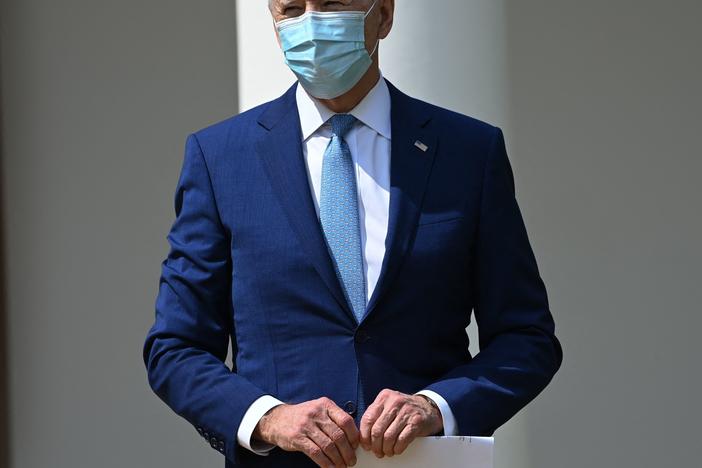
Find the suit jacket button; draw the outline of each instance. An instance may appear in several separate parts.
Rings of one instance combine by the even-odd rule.
[[[352,415],[355,413],[356,409],[356,404],[352,401],[346,401],[348,402],[344,403],[343,408],[346,412]]]
[[[361,330],[357,330],[355,337],[355,342],[358,343],[363,343],[369,340],[371,338],[370,337],[365,331]]]

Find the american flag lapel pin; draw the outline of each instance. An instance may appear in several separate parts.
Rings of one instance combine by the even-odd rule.
[[[415,141],[414,145],[422,151],[425,152],[428,150],[428,146],[422,142],[418,140],[416,141]]]

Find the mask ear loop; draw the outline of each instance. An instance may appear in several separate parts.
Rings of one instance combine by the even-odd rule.
[[[379,43],[379,39],[377,39],[376,42],[375,46],[373,50],[373,51],[368,55],[372,57],[376,52],[377,52]]]
[[[364,21],[370,13],[374,8],[377,3],[377,0],[375,0],[367,12],[366,12],[364,16]]]
[[[377,3],[377,0],[375,0],[369,9],[364,16],[364,22],[365,24],[365,20],[372,10],[373,10]],[[368,55],[372,57],[377,51],[379,44],[380,39],[377,39],[374,47],[372,52]]]

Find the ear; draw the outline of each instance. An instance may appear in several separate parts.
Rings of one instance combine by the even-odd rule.
[[[378,0],[378,4],[379,10],[381,17],[379,30],[378,37],[380,39],[385,39],[389,34],[391,30],[393,25],[395,4],[394,0]]]

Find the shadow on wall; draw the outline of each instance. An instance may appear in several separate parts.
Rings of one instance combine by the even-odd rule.
[[[7,357],[8,353],[7,338],[6,313],[6,273],[5,254],[4,203],[3,197],[4,189],[3,185],[4,175],[3,167],[4,151],[2,130],[3,126],[2,112],[0,110],[0,468],[4,468],[9,466],[9,440],[8,403],[8,377],[7,373],[8,367]],[[0,88],[0,109],[2,109],[2,93]],[[0,70],[2,66],[0,63]]]
[[[546,468],[696,466],[702,386],[699,371],[698,332],[702,326],[700,280],[702,225],[699,215],[700,188],[698,179],[702,169],[699,147],[702,69],[696,48],[702,38],[696,19],[702,15],[702,3],[685,1],[666,3],[648,0],[637,2],[537,0],[529,2],[510,2],[506,5],[512,129],[511,142],[518,197],[522,200],[525,220],[547,287],[559,337],[564,344],[565,362],[552,384],[527,412],[531,466]]]

